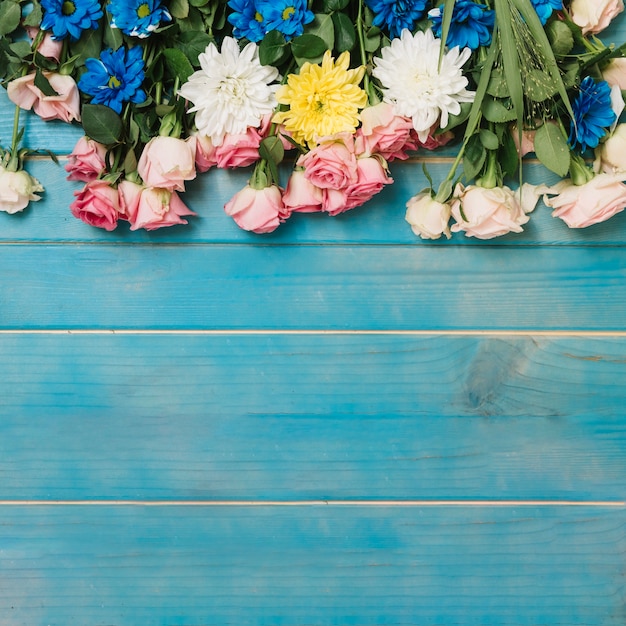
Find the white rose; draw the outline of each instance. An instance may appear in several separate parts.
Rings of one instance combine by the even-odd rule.
[[[425,239],[439,239],[443,233],[448,239],[451,236],[448,224],[450,217],[451,210],[448,204],[438,202],[433,199],[429,192],[423,192],[410,199],[406,204],[407,208],[405,219],[410,224],[412,229],[415,234]]]
[[[572,0],[570,11],[571,17],[574,23],[581,27],[583,34],[591,33],[595,34],[605,29],[614,17],[624,10],[624,5],[623,0]]]
[[[626,90],[626,57],[613,58],[602,71],[602,78],[612,87],[617,86],[622,90]]]
[[[594,170],[597,172],[601,171],[611,174],[626,174],[626,122],[618,125],[613,133],[609,136],[607,140],[598,146],[595,151],[596,159],[594,163]]]
[[[36,201],[40,200],[40,196],[34,194],[37,192],[45,191],[39,181],[23,170],[15,171],[9,171],[0,166],[0,210],[4,211],[11,214],[21,211],[28,205],[30,201]]]
[[[465,231],[466,236],[471,236],[481,239],[488,239],[503,235],[510,232],[522,232],[522,225],[528,222],[529,218],[527,214],[533,210],[538,200],[538,195],[534,186],[527,183],[523,185],[521,195],[519,189],[515,192],[506,186],[490,188],[490,189],[472,185],[465,187],[461,184],[457,185],[455,192],[455,198],[452,204],[451,212],[456,222],[451,228],[452,232]]]

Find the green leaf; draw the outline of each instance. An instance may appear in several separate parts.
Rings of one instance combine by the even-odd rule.
[[[188,17],[189,13],[189,5],[188,0],[172,0],[169,5],[169,9],[172,16],[177,19],[184,19]]]
[[[380,30],[375,27],[367,31],[364,41],[364,45],[366,52],[373,53],[377,52],[381,44],[381,39]]]
[[[304,34],[295,38],[291,42],[292,53],[296,56],[305,59],[310,59],[319,57],[326,51],[326,43],[318,36],[310,34]]]
[[[189,77],[194,71],[194,70],[189,60],[182,51],[176,48],[167,48],[162,51],[169,72],[175,76],[179,77],[181,84],[187,81]]]
[[[468,141],[465,149],[463,161],[463,166],[465,178],[469,181],[475,178],[482,168],[486,160],[487,152],[482,144],[478,135],[473,135]]]
[[[284,147],[279,137],[272,135],[262,139],[259,148],[259,154],[261,158],[276,165],[282,162],[284,155]]]
[[[448,118],[448,122],[446,126],[442,128],[440,132],[445,132],[451,130],[456,127],[462,124],[467,120],[471,110],[473,104],[466,102],[460,104],[461,110],[458,115],[450,115]],[[436,132],[439,134],[439,131]]]
[[[498,159],[504,176],[513,176],[516,172],[520,163],[520,158],[511,132],[507,132],[504,133],[500,142],[500,148],[498,152]]]
[[[337,12],[332,14],[332,18],[335,32],[334,44],[335,50],[339,53],[353,49],[356,43],[357,35],[352,20],[344,13],[339,13]]]
[[[97,29],[87,29],[82,32],[80,39],[70,44],[70,50],[71,56],[78,56],[77,65],[83,65],[87,58],[98,58],[102,48],[102,37],[103,35],[102,26]]]
[[[19,25],[21,14],[20,5],[12,0],[5,0],[0,3],[0,36],[4,36],[14,31]]]
[[[39,27],[43,16],[42,11],[41,5],[37,0],[33,0],[32,5],[32,9],[30,13],[24,18],[23,23],[24,26],[28,26]]]
[[[207,33],[198,31],[188,31],[180,34],[177,42],[176,42],[179,48],[187,57],[191,61],[193,65],[198,66],[198,60],[199,54],[204,53],[207,47],[213,40]]]
[[[444,0],[444,8],[442,17],[441,30],[441,41],[447,42],[448,34],[452,18],[454,6],[455,6],[455,0]],[[441,64],[445,50],[445,46],[441,45],[440,52],[439,61]]]
[[[135,153],[133,149],[129,149],[127,153],[123,165],[124,171],[128,174],[135,172],[137,168],[137,161]]]
[[[20,60],[23,60],[31,54],[31,48],[30,44],[26,41],[17,41],[10,44],[9,48],[11,52],[11,55]]]
[[[482,128],[479,132],[479,137],[482,144],[487,150],[497,150],[499,146],[498,138],[495,133],[487,129]]]
[[[48,80],[40,70],[36,70],[34,81],[34,86],[38,88],[44,95],[49,97],[58,96],[58,92],[53,88]]]
[[[331,15],[320,14],[316,14],[314,19],[305,29],[305,33],[316,35],[324,41],[327,49],[332,50],[334,43],[335,36],[334,35],[334,27]]]
[[[506,81],[502,67],[497,67],[492,69],[487,89],[488,94],[497,98],[503,98],[508,96],[508,90]]]
[[[287,52],[287,44],[284,35],[278,31],[274,30],[269,32],[261,41],[259,45],[259,59],[262,65],[275,65],[280,63],[284,58]]]
[[[107,106],[96,104],[85,104],[82,109],[82,125],[86,135],[96,141],[105,145],[112,145],[120,142],[122,137],[123,125],[121,118],[117,113]]]
[[[348,6],[350,0],[323,0],[322,7],[322,11],[325,13],[329,13],[342,10]]]
[[[121,30],[117,28],[112,28],[108,26],[104,28],[103,41],[106,47],[116,50],[123,45],[123,36]]]
[[[566,24],[558,20],[552,20],[544,27],[549,40],[551,49],[552,49],[555,55],[562,56],[569,54],[574,46],[574,38],[571,30]]]
[[[569,169],[570,159],[570,151],[565,137],[559,126],[549,123],[544,123],[536,132],[534,144],[536,156],[546,168],[562,177],[566,175]]]
[[[508,108],[504,105],[509,102],[499,99],[489,98],[485,98],[482,110],[485,119],[491,122],[498,123],[510,122],[516,119],[516,115],[512,108]]]
[[[528,79],[526,80],[525,89],[525,93],[527,97],[536,102],[542,102],[551,97],[556,95],[557,91],[557,87],[545,73],[538,69],[534,68],[530,68],[527,72]]]

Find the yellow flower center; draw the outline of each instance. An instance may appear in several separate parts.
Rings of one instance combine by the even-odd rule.
[[[150,14],[150,9],[148,4],[147,3],[143,3],[138,7],[136,12],[138,17],[142,19],[149,16]]]
[[[288,20],[295,12],[295,8],[291,6],[286,8],[285,8],[283,12],[282,13],[282,19],[284,20]]]
[[[263,16],[258,12],[255,13],[255,18],[254,18],[258,23],[263,22]]]
[[[278,89],[276,96],[278,103],[289,106],[288,110],[276,112],[272,122],[283,123],[296,142],[314,147],[318,138],[332,135],[342,132],[354,132],[360,121],[359,112],[367,103],[367,94],[359,86],[365,71],[363,66],[349,70],[349,52],[342,53],[334,63],[330,51],[326,51],[321,65],[304,63],[299,73],[289,75],[287,82]]]
[[[108,82],[108,87],[114,89],[119,88],[121,84],[121,81],[115,76],[111,76]]]
[[[69,0],[66,0],[62,5],[62,11],[63,15],[68,16],[72,15],[75,11],[76,7],[73,1]]]

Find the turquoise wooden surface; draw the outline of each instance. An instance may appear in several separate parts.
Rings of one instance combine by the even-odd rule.
[[[249,172],[210,172],[193,182],[185,198],[198,215],[189,226],[150,233],[103,233],[74,220],[67,207],[78,185],[64,181],[63,158],[79,135],[78,129],[28,118],[26,141],[33,148],[54,142],[62,165],[34,158],[27,168],[47,185],[46,198],[16,217],[0,214],[0,625],[386,624],[435,625],[624,625],[626,610],[626,216],[583,231],[570,231],[541,204],[523,234],[482,243],[458,235],[449,241],[418,242],[403,221],[405,199],[423,187],[422,159],[436,178],[447,170],[453,149],[392,167],[395,183],[369,205],[335,218],[297,215],[272,235],[261,237],[240,231],[222,211],[222,204],[246,181]],[[555,180],[532,160],[525,167],[533,182]],[[12,110],[0,100],[0,138],[11,128]]]

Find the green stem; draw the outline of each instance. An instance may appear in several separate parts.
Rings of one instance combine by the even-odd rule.
[[[358,5],[358,11],[356,23],[359,42],[359,47],[361,60],[361,64],[366,68],[363,80],[363,86],[365,91],[368,95],[368,99],[370,96],[370,78],[367,70],[368,60],[367,53],[365,47],[365,42],[363,18],[363,0],[359,0]]]
[[[19,129],[20,107],[16,105],[15,107],[12,137],[11,150],[10,152],[11,156],[7,168],[10,171],[16,171],[20,169],[19,148]]]

